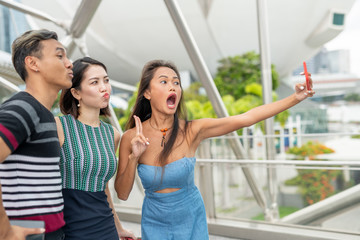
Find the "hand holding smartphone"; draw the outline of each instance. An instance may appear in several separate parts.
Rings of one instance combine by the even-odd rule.
[[[10,220],[10,224],[12,225],[16,225],[21,227],[32,228],[45,228],[45,224],[44,221],[26,220]],[[40,233],[42,234],[38,234],[30,235],[26,236],[26,240],[44,240],[45,238],[45,233]]]
[[[304,74],[306,78],[306,86],[308,91],[311,91],[312,90],[310,84],[310,80],[307,70],[306,62],[305,61],[303,62]]]

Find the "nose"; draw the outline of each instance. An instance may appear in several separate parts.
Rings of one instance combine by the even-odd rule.
[[[107,90],[106,85],[102,80],[100,83],[100,87],[99,88],[100,92],[105,92]]]
[[[174,84],[171,84],[169,90],[170,91],[175,91],[175,89]]]
[[[73,67],[73,65],[71,61],[67,58],[66,64],[66,68],[72,69]]]

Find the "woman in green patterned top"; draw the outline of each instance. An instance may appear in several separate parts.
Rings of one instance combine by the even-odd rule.
[[[60,100],[60,110],[65,115],[56,118],[61,149],[60,158],[60,168],[62,177],[64,204],[64,217],[66,224],[64,228],[66,240],[97,239],[116,240],[128,237],[135,238],[134,234],[124,229],[121,224],[114,208],[108,186],[108,182],[116,172],[117,162],[115,154],[120,138],[120,133],[112,126],[100,120],[99,115],[110,116],[108,107],[111,89],[105,65],[98,61],[87,57],[74,61],[72,87],[62,92]]]

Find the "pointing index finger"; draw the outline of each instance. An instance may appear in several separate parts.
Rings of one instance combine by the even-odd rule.
[[[142,134],[142,124],[140,118],[134,115],[135,122],[136,128],[136,134],[138,135]]]

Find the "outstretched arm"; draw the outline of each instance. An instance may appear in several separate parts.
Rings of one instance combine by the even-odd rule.
[[[295,88],[295,93],[281,100],[268,104],[259,106],[250,110],[247,112],[239,115],[222,118],[214,119],[202,119],[193,121],[193,125],[197,130],[198,134],[198,138],[200,141],[207,138],[212,137],[223,135],[242,128],[247,127],[273,116],[297,104],[308,97],[312,97],[315,91],[310,91],[306,90],[305,83],[297,84]]]
[[[132,189],[135,177],[136,169],[139,159],[144,151],[146,150],[148,144],[148,139],[143,135],[142,130],[142,125],[140,119],[136,116],[134,116],[136,125],[136,128],[125,132],[121,139],[119,150],[119,160],[118,169],[115,181],[115,189],[117,193],[119,199],[126,201]]]

